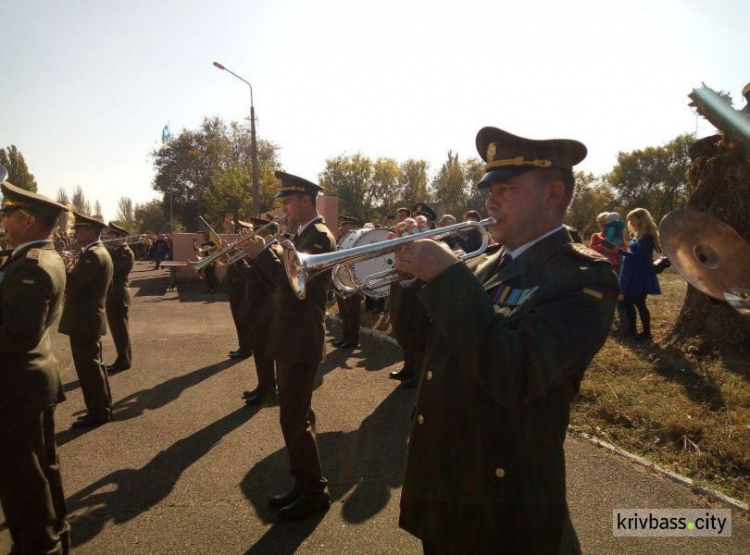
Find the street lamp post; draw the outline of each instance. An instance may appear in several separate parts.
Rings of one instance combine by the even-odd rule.
[[[251,152],[252,174],[253,212],[255,216],[260,216],[259,199],[259,172],[257,156],[257,148],[255,120],[255,113],[253,99],[252,85],[246,80],[219,63],[214,61],[213,64],[217,68],[228,72],[248,85],[250,89],[250,97],[251,103],[250,107],[251,129]]]

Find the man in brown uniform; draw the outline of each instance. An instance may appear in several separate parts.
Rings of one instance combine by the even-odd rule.
[[[229,352],[229,359],[244,359],[253,355],[253,351],[248,322],[248,301],[246,293],[246,281],[241,270],[241,261],[227,267],[222,286],[229,298],[229,304],[238,339],[238,348]],[[237,221],[241,234],[252,232],[253,224],[243,221]]]
[[[67,553],[70,549],[70,531],[56,450],[54,414],[56,404],[65,399],[58,372],[59,364],[52,353],[49,328],[58,314],[65,287],[65,267],[50,238],[58,215],[67,208],[41,195],[22,190],[8,183],[2,183],[3,204],[0,213],[13,252],[0,267],[0,499],[13,542],[12,553]],[[0,174],[6,170],[0,165]]]
[[[115,345],[117,356],[114,364],[105,367],[110,374],[130,369],[132,364],[132,353],[128,323],[128,316],[131,299],[129,288],[129,274],[133,269],[135,257],[124,238],[130,235],[127,230],[111,222],[108,227],[108,239],[121,239],[110,244],[110,250],[113,266],[112,286],[107,296],[106,305],[107,322]]]
[[[400,283],[395,283],[391,285],[388,301],[389,311],[394,337],[402,350],[405,364],[401,370],[389,373],[389,378],[401,381],[404,388],[415,388],[417,384],[417,379],[422,363],[429,326],[430,319],[425,309],[417,297],[418,288],[414,286],[404,286]],[[430,225],[434,220],[436,215],[433,209],[423,202],[414,204],[411,214],[415,216],[419,215],[426,216]]]
[[[487,172],[477,187],[487,190],[486,210],[496,221],[492,237],[505,248],[474,261],[474,272],[443,244],[430,240],[416,240],[397,254],[395,267],[426,282],[417,295],[433,321],[420,380],[401,498],[400,526],[422,540],[425,553],[559,553],[566,519],[565,464],[563,445],[569,420],[570,403],[577,393],[586,367],[608,337],[618,293],[618,281],[607,260],[582,245],[573,243],[562,221],[575,189],[572,168],[586,156],[586,146],[574,140],[529,140],[489,126],[479,131],[476,142]]]
[[[244,293],[246,300],[244,317],[247,324],[250,341],[253,346],[253,355],[257,378],[257,388],[243,392],[243,397],[247,406],[253,406],[271,402],[276,399],[276,379],[274,358],[269,355],[269,341],[270,325],[273,319],[275,308],[275,287],[263,274],[259,269],[248,263],[244,259],[236,263],[244,280]],[[278,226],[270,226],[262,231],[258,231],[258,236],[265,239],[270,235],[276,235],[278,231]],[[252,224],[258,229],[272,222],[261,218],[251,218]]]
[[[329,507],[330,499],[326,480],[322,475],[315,430],[315,415],[311,407],[311,402],[315,376],[325,351],[325,308],[331,280],[331,272],[322,272],[310,280],[305,300],[298,299],[291,288],[282,262],[273,249],[265,249],[263,239],[256,238],[245,246],[252,262],[276,287],[276,309],[271,326],[268,354],[276,360],[281,426],[289,455],[295,483],[291,491],[269,499],[269,506],[279,509],[279,516],[288,519],[303,518]],[[276,177],[281,180],[281,187],[275,198],[281,199],[282,209],[289,222],[288,230],[294,233],[292,241],[298,252],[320,254],[335,250],[335,240],[317,211],[315,199],[323,188],[304,179],[282,172],[275,172]]]
[[[65,294],[65,303],[59,326],[59,332],[69,336],[74,363],[88,412],[73,423],[72,427],[84,427],[97,426],[110,421],[112,400],[106,369],[102,361],[101,336],[106,334],[105,300],[112,284],[113,266],[111,257],[99,238],[107,224],[75,212],[74,236],[83,251],[75,266],[68,276]]]
[[[358,294],[342,294],[336,290],[335,295],[337,305],[342,322],[342,329],[343,335],[342,339],[332,343],[334,346],[345,349],[349,349],[357,347],[359,343],[359,336],[361,316],[361,307],[362,295]],[[341,216],[340,219],[338,247],[347,234],[359,227],[359,221],[355,218],[348,216]]]

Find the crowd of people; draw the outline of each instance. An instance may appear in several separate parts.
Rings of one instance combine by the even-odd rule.
[[[588,365],[607,339],[617,306],[624,332],[642,341],[652,338],[646,297],[660,292],[650,259],[659,246],[658,233],[649,212],[637,208],[626,215],[631,242],[616,214],[602,213],[588,249],[563,222],[574,188],[573,168],[586,157],[586,147],[575,139],[531,140],[488,126],[477,133],[476,144],[486,170],[476,187],[485,194],[486,215],[494,219],[488,248],[480,253],[485,234],[472,227],[438,241],[418,237],[421,230],[457,224],[455,215],[438,216],[426,202],[403,208],[386,224],[394,238],[416,234],[395,252],[394,269],[415,278],[410,284],[391,283],[387,302],[393,333],[403,353],[404,366],[389,377],[417,391],[404,477],[399,525],[422,541],[425,553],[490,553],[502,549],[514,553],[558,553],[568,518],[563,447],[571,405]],[[59,331],[68,335],[87,410],[74,427],[102,426],[112,419],[112,396],[107,375],[132,367],[128,325],[128,277],[135,255],[126,243],[128,230],[75,213],[74,238],[81,252],[67,272],[51,238],[55,220],[66,207],[3,182],[2,224],[13,249],[0,268],[0,362],[10,377],[0,394],[0,498],[17,553],[67,553],[70,537],[54,442],[54,408],[64,397],[48,331],[62,309]],[[325,353],[325,312],[332,281],[331,271],[309,276],[302,294],[290,284],[284,264],[284,249],[315,255],[335,251],[338,243],[318,212],[316,199],[323,189],[308,179],[277,171],[278,194],[289,243],[280,247],[278,224],[260,217],[241,223],[245,257],[228,266],[225,283],[240,345],[228,356],[255,360],[256,387],[241,394],[247,406],[262,406],[278,400],[280,425],[290,462],[292,486],[267,500],[282,519],[301,519],[329,508],[331,498],[319,454],[312,398],[316,373]],[[336,294],[344,332],[336,347],[349,350],[358,347],[362,294]],[[166,235],[139,247],[159,266],[171,253]],[[102,361],[101,338],[109,323],[118,355],[110,366]],[[361,225],[354,217],[340,217],[338,244]],[[209,252],[221,247],[209,239],[197,248]],[[465,213],[463,221],[479,222],[480,213]]]

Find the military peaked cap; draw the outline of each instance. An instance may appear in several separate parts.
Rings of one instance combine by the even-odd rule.
[[[430,206],[423,202],[418,202],[420,203],[416,203],[412,209],[411,214],[412,216],[423,215],[429,217],[431,221],[435,221],[437,216],[434,210]]]
[[[7,182],[3,182],[0,186],[3,196],[2,206],[0,208],[0,214],[11,211],[15,209],[23,209],[33,213],[42,213],[52,216],[56,216],[64,211],[68,211],[68,208],[60,204],[45,196],[22,189]]]
[[[273,198],[282,198],[294,194],[306,194],[314,198],[318,196],[318,194],[323,192],[323,188],[318,185],[300,177],[277,170],[274,174],[281,182],[281,186],[279,191]]]
[[[73,212],[75,218],[73,226],[74,228],[79,227],[85,227],[87,226],[95,228],[96,230],[100,232],[106,228],[107,228],[107,224],[102,221],[90,217],[74,211]]]
[[[341,225],[349,223],[353,224],[357,226],[360,226],[360,221],[354,217],[343,215],[342,214],[339,218],[339,225]]]
[[[126,229],[118,225],[113,222],[110,222],[107,228],[108,232],[119,236],[126,237],[130,235],[130,232]]]
[[[554,168],[572,171],[573,166],[579,163],[586,157],[587,150],[584,144],[574,140],[564,139],[536,140],[520,137],[493,127],[486,127],[477,132],[476,143],[478,153],[486,163],[485,174],[476,186],[480,188],[487,187],[493,182],[507,179],[538,168]]]

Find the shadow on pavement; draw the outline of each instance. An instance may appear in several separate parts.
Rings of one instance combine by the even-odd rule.
[[[411,424],[410,415],[414,402],[413,392],[396,389],[361,424],[358,430],[350,432],[328,432],[317,435],[324,472],[328,480],[332,499],[331,511],[341,510],[344,520],[350,523],[360,523],[370,519],[385,508],[394,490],[402,485],[407,439]],[[284,448],[270,455],[252,468],[241,482],[241,490],[264,522],[275,521],[275,512],[266,507],[269,496],[291,489],[288,458]],[[306,538],[313,532],[324,515],[296,523],[276,522],[246,553],[294,553]]]
[[[99,534],[109,521],[118,524],[127,522],[153,507],[168,496],[184,471],[205,455],[225,436],[242,425],[256,413],[244,406],[193,434],[180,440],[161,452],[141,469],[118,469],[68,498],[68,508],[73,516],[69,519],[74,530],[73,545],[77,547],[88,542]],[[79,510],[85,514],[75,515]]]
[[[241,361],[228,359],[185,374],[182,374],[159,384],[149,389],[138,391],[119,400],[112,405],[113,420],[127,420],[138,417],[146,411],[159,409],[180,397],[183,392],[189,388],[197,385],[216,374],[236,364]]]

